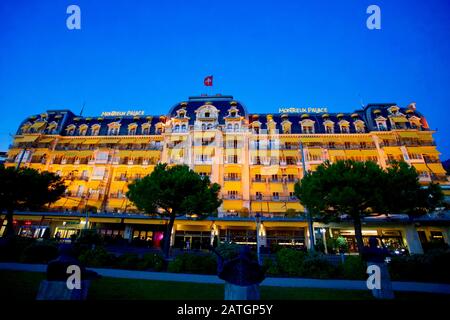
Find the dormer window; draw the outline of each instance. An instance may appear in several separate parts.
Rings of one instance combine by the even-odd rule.
[[[79,135],[84,136],[87,134],[88,127],[86,126],[88,125],[81,125],[79,128]]]
[[[97,125],[93,125],[91,128],[91,135],[94,136],[98,136],[100,131],[100,125],[96,124]]]
[[[387,131],[387,119],[381,116],[380,116],[375,119],[377,127],[379,131]]]
[[[155,129],[156,134],[162,134],[164,131],[164,124],[162,122],[158,122],[155,126],[156,130]]]
[[[302,133],[308,134],[312,134],[315,133],[314,126],[314,121],[309,119],[305,119],[300,122],[302,130]]]
[[[230,114],[231,117],[236,117],[236,111],[232,111]]]
[[[119,133],[119,128],[115,127],[113,127],[109,129],[108,134],[109,135],[118,135]]]
[[[70,125],[67,129],[67,135],[72,136],[75,134],[75,127],[74,125]]]
[[[409,118],[410,126],[412,129],[416,129],[420,130],[421,129],[421,125],[420,118],[417,117],[417,116],[413,116]]]
[[[136,135],[136,127],[131,127],[133,128],[129,128],[128,133],[128,135]]]
[[[365,126],[363,121],[361,120],[355,120],[354,124],[356,133],[364,133],[365,131]]]
[[[332,134],[334,133],[334,122],[330,121],[331,120],[326,120],[324,123],[325,133]]]

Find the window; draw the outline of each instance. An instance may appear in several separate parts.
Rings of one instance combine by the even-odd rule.
[[[145,127],[144,129],[143,127],[143,133],[144,135],[148,135],[149,133],[149,127]]]
[[[263,196],[261,192],[256,192],[255,197],[256,200],[262,200]]]
[[[136,135],[136,127],[133,127],[128,130],[128,135]]]
[[[256,174],[255,177],[255,181],[262,181],[262,179],[261,174]]]
[[[305,133],[309,134],[314,133],[314,129],[313,126],[309,125],[305,125],[303,126],[302,127],[302,132]]]
[[[228,191],[228,198],[231,199],[238,199],[238,191],[232,190],[230,191]]]
[[[108,135],[118,135],[119,133],[119,127],[111,127],[109,130]]]
[[[105,174],[106,168],[104,167],[95,167],[93,170],[92,179],[95,180],[103,180]]]
[[[91,127],[91,135],[95,136],[99,135],[100,127],[101,126],[96,125],[98,126],[95,126]]]
[[[279,192],[273,192],[272,195],[273,200],[279,200]]]
[[[205,118],[209,118],[210,117],[210,113],[209,112],[205,112],[204,115]]]
[[[228,158],[228,163],[233,163],[237,164],[238,162],[238,156],[236,155],[229,155]]]

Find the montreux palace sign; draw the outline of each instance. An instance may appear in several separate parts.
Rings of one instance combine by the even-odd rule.
[[[324,113],[328,112],[328,108],[326,107],[307,107],[301,108],[289,107],[291,108],[280,107],[278,110],[279,113]]]
[[[128,111],[111,111],[103,112],[102,111],[101,116],[109,117],[107,116],[140,116],[144,115],[144,111],[142,110],[130,110]]]

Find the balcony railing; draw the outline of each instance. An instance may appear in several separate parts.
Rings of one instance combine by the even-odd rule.
[[[224,181],[241,181],[241,177],[240,176],[236,177],[225,176],[224,179]]]
[[[240,200],[242,199],[242,195],[234,195],[226,194],[225,196],[224,194],[222,198],[225,200]]]
[[[251,198],[252,201],[264,201],[283,202],[296,202],[300,201],[294,196],[260,196],[255,195],[251,196]]]

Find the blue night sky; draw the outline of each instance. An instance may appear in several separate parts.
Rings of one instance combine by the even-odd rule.
[[[425,114],[431,127],[438,130],[436,137],[442,160],[450,157],[449,103],[450,99],[450,0],[418,1],[351,0],[341,1],[276,1],[192,0],[188,1],[34,0],[1,0],[0,8],[0,150],[6,150],[19,123],[26,117],[49,109],[66,108],[78,113],[85,100],[86,104],[84,115],[99,115],[101,111],[120,110],[145,110],[147,114],[165,114],[172,105],[190,96],[209,92],[203,85],[203,77],[214,74],[214,93],[230,94],[245,104],[249,112],[277,112],[279,107],[327,106],[331,112],[348,112],[359,108],[361,97],[364,104],[372,102],[395,102],[402,107],[416,101],[418,110]],[[366,7],[375,3],[381,7],[381,30],[367,30],[366,25]],[[68,30],[66,26],[66,7],[75,3],[81,7],[81,30]]]

